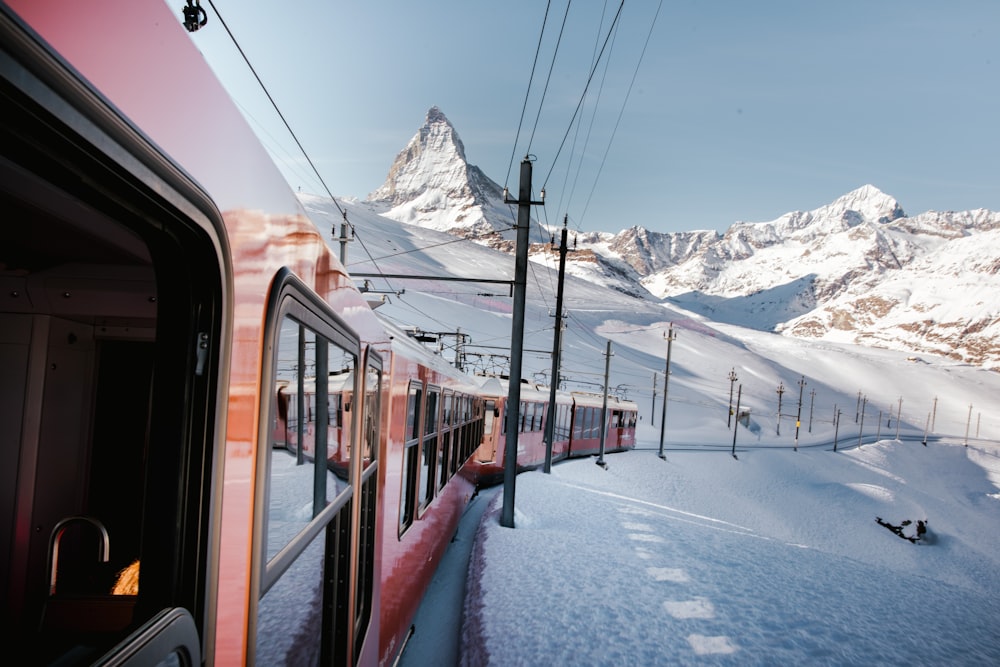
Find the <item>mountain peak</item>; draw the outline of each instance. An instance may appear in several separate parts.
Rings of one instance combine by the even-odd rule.
[[[832,203],[817,210],[814,217],[831,217],[842,218],[850,212],[854,212],[863,220],[879,223],[887,223],[897,219],[905,217],[905,213],[896,199],[886,194],[873,185],[866,184],[840,197]]]
[[[456,231],[470,235],[486,234],[511,225],[504,219],[509,217],[502,207],[502,191],[499,185],[487,178],[479,168],[467,163],[464,146],[454,127],[438,106],[432,106],[427,112],[424,123],[393,162],[383,185],[369,195],[367,201],[379,208],[382,215],[399,221],[445,231]]]

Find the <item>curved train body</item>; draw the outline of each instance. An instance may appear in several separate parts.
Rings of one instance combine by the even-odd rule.
[[[159,0],[76,2],[14,0],[0,7],[0,286],[0,530],[5,634],[38,664],[156,663],[174,653],[193,665],[391,664],[403,648],[416,607],[478,481],[473,455],[497,423],[479,384],[375,316],[185,32],[178,13]],[[138,571],[138,588],[125,595],[110,593],[119,570]]]

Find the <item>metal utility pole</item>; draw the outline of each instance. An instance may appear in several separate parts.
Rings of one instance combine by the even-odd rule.
[[[935,431],[936,417],[936,412],[938,401],[938,397],[935,396],[934,399],[929,428],[931,432]]]
[[[786,390],[783,385],[783,382],[780,382],[777,389],[778,399],[777,421],[776,428],[776,435],[780,435],[781,405],[782,407],[782,395]]]
[[[657,391],[657,376],[655,370],[653,373],[652,406],[651,407],[651,418],[650,425],[655,427],[655,411]]]
[[[837,450],[838,442],[839,424],[841,412],[840,410],[836,410],[835,412],[834,423],[835,427],[834,446],[833,451],[836,452]]]
[[[857,424],[859,420],[861,401],[862,397],[862,392],[860,391],[859,390],[858,394],[855,423],[856,422]]]
[[[810,393],[811,398],[810,405],[808,432],[811,433],[811,430],[813,418],[814,403],[815,399],[815,395],[816,393],[814,388]]]
[[[665,335],[667,342],[666,362],[664,383],[663,402],[661,418],[661,427],[658,457],[665,460],[665,455],[663,454],[665,431],[666,414],[668,395],[668,384],[670,372],[671,348],[672,342],[676,337],[673,326],[671,322]]]
[[[607,468],[604,457],[606,442],[606,437],[608,428],[607,405],[610,365],[610,361],[612,354],[612,342],[608,339],[606,350],[605,380],[604,384],[602,401],[601,422],[601,431],[599,449],[599,456],[596,464],[604,468]]]
[[[969,432],[971,423],[971,417],[973,410],[973,406],[974,405],[970,404],[969,409],[966,428],[964,444],[966,448],[968,445]]]
[[[507,409],[504,474],[504,493],[500,523],[503,527],[514,528],[514,502],[517,465],[518,424],[522,362],[530,222],[530,206],[544,204],[544,190],[539,201],[531,201],[532,162],[526,157],[521,161],[518,200],[509,200],[505,195],[504,203],[518,205],[515,264],[511,343],[511,357]]]
[[[734,367],[730,372],[728,376],[730,383],[729,408],[729,413],[727,421],[727,428],[730,428],[733,414],[733,385],[738,379]]]
[[[898,400],[897,418],[896,429],[896,440],[899,440],[900,433],[901,411],[901,407],[903,400],[901,396]]]
[[[797,452],[797,446],[799,437],[799,433],[801,421],[801,414],[803,390],[806,383],[802,375],[799,382],[800,389],[796,422],[795,436],[793,449]]]
[[[545,473],[551,473],[554,433],[554,427],[557,413],[556,398],[561,357],[563,291],[565,271],[565,262],[567,251],[567,233],[568,213],[564,218],[564,225],[561,231],[555,320],[555,329],[553,337],[552,366],[551,382],[547,420],[545,432],[545,460],[543,469]]]
[[[738,388],[736,409],[737,423],[733,430],[733,436],[732,455],[734,459],[738,458],[735,452],[736,441],[736,437],[738,429],[739,419],[739,412],[741,395],[742,385],[740,384]]]
[[[861,447],[862,441],[863,431],[865,412],[867,401],[867,397],[865,394],[863,404],[860,411],[860,422],[858,442],[858,446]]]

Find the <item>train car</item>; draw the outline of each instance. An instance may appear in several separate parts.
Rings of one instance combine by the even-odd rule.
[[[387,664],[400,655],[412,630],[412,621],[424,592],[457,526],[463,510],[475,491],[474,473],[468,462],[483,432],[484,403],[477,392],[478,385],[472,378],[461,373],[439,356],[433,355],[404,332],[386,323],[391,338],[387,358],[392,361],[386,389],[389,397],[388,411],[382,418],[390,426],[386,436],[380,534],[381,581],[380,622],[383,639],[380,663]]]
[[[602,427],[605,432],[605,452],[616,452],[634,448],[634,441],[638,410],[636,403],[615,397],[608,396],[606,405],[607,415],[606,420],[602,425],[601,416],[604,406],[604,397],[599,394],[579,392],[572,392],[572,406],[573,412],[568,456],[573,457],[595,455],[599,454]]]
[[[602,424],[603,397],[599,394],[557,391],[555,417],[553,428],[552,462],[572,457],[599,455]],[[508,381],[487,377],[481,386],[486,414],[494,416],[485,420],[483,437],[473,459],[478,482],[481,488],[502,482],[505,469]],[[522,380],[518,418],[517,472],[536,469],[544,464],[546,456],[544,438],[551,394],[550,388]],[[638,408],[634,402],[610,396],[607,400],[607,418],[605,422],[605,452],[616,452],[634,448]]]
[[[179,12],[158,0],[47,1],[13,0],[0,6],[0,364],[0,524],[4,631],[8,646],[31,664],[390,664],[401,651],[412,614],[474,486],[466,461],[482,435],[484,411],[474,384],[377,319],[185,32]],[[198,3],[188,3],[189,19],[200,23]],[[134,579],[118,587],[119,572]]]

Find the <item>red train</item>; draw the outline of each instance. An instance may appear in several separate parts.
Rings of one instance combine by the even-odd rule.
[[[552,462],[569,458],[599,455],[602,424],[601,416],[606,407],[605,438],[605,453],[618,452],[634,448],[638,408],[634,402],[609,396],[606,404],[601,394],[557,391],[555,418],[552,437]],[[480,487],[498,483],[504,479],[508,382],[492,378],[483,383],[482,390],[487,415],[482,442],[472,461]],[[546,456],[545,434],[552,389],[522,380],[518,413],[517,472],[539,468],[544,464]]]
[[[375,316],[195,47],[175,11],[160,0],[49,1],[13,0],[0,7],[0,285],[0,527],[4,634],[31,664],[156,664],[164,660],[196,665],[390,664],[400,655],[419,601],[478,481],[473,455],[498,420],[480,385]],[[138,577],[129,589],[113,587],[120,571]]]

